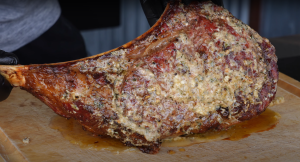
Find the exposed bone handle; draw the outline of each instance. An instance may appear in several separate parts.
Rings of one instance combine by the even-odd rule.
[[[24,86],[25,84],[25,78],[22,74],[22,70],[26,68],[28,68],[27,67],[20,65],[0,65],[0,74],[8,80],[12,86],[16,87],[20,86]]]

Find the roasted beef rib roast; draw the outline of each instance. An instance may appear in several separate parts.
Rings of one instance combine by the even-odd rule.
[[[74,61],[50,64],[32,65],[0,66],[1,74],[6,77],[13,86],[18,86],[34,95],[63,117],[76,119],[85,129],[99,135],[104,135],[119,139],[126,145],[138,147],[143,153],[158,153],[161,141],[166,138],[196,133],[202,133],[210,129],[225,129],[230,126],[252,118],[263,112],[274,98],[276,93],[278,77],[277,59],[274,48],[267,39],[262,37],[247,25],[234,17],[225,9],[210,2],[194,2],[188,5],[176,1],[168,4],[162,16],[152,28],[142,35],[130,42],[118,48],[90,57]]]

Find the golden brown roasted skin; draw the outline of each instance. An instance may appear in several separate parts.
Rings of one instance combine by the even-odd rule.
[[[22,66],[0,66],[1,74],[7,77],[13,86],[19,86],[31,93],[50,107],[58,114],[67,118],[74,118],[84,126],[87,130],[99,135],[105,135],[119,139],[128,146],[136,146],[145,153],[157,153],[162,139],[193,133],[201,133],[211,129],[224,129],[232,125],[252,118],[263,112],[275,96],[278,77],[277,60],[274,48],[266,38],[262,38],[251,28],[232,16],[227,10],[209,2],[195,3],[185,6],[178,2],[172,2],[168,7],[158,22],[146,33],[134,40],[116,49],[88,58],[64,63]]]

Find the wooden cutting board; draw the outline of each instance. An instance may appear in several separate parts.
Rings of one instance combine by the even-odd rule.
[[[0,152],[3,158],[0,157],[0,162],[5,160],[8,161],[80,161],[90,162],[99,161],[129,161],[133,162],[138,161],[242,161],[300,161],[300,82],[280,73],[279,87],[276,95],[285,97],[285,103],[271,107],[270,109],[282,115],[276,127],[268,131],[253,133],[248,137],[237,141],[221,140],[213,142],[202,143],[184,147],[163,147],[159,153],[155,155],[150,155],[142,153],[138,151],[128,151],[117,153],[104,150],[95,150],[84,148],[72,143],[64,137],[60,131],[52,129],[49,125],[53,119],[58,116],[48,107],[30,94],[18,88],[14,88],[10,96],[7,100],[0,102]],[[22,140],[26,137],[30,137],[30,143],[24,144]],[[175,154],[170,154],[169,150],[173,150]],[[184,148],[185,151],[180,151]]]

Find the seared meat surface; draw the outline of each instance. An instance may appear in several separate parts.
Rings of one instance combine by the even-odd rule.
[[[20,66],[0,66],[1,74],[7,77],[13,86],[19,86],[31,93],[50,107],[58,114],[67,118],[74,118],[83,125],[85,129],[99,135],[105,135],[120,139],[125,145],[136,146],[145,153],[157,153],[162,139],[193,133],[202,133],[210,129],[224,129],[232,125],[252,118],[263,112],[275,96],[278,77],[277,60],[274,48],[267,39],[260,36],[252,29],[234,17],[225,9],[210,2],[195,3],[185,6],[179,2],[171,2],[158,22],[146,33],[134,40],[116,49],[94,56],[69,62],[52,64]]]

